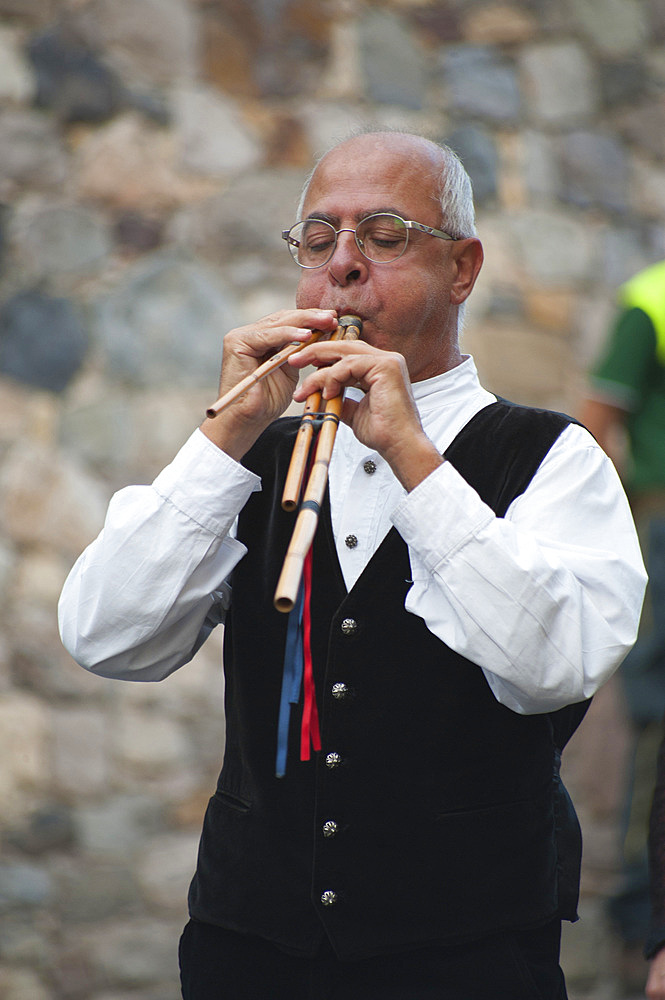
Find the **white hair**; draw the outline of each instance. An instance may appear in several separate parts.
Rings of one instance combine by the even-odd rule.
[[[297,208],[297,220],[302,221],[304,205],[310,184],[315,173],[324,158],[334,149],[345,142],[362,135],[403,135],[421,139],[437,151],[441,159],[441,168],[437,196],[441,205],[443,229],[450,235],[459,239],[476,235],[475,214],[471,181],[467,172],[459,157],[450,146],[402,130],[376,129],[357,130],[341,142],[336,143],[320,156],[306,179]]]

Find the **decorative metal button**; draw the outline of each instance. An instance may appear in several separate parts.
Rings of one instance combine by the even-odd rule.
[[[334,820],[329,820],[324,823],[322,828],[324,837],[327,838],[332,838],[337,834],[338,830],[338,825]]]
[[[340,627],[343,634],[347,636],[353,635],[358,631],[358,625],[355,619],[349,618],[345,618],[342,622]]]
[[[377,467],[374,461],[369,460],[364,463],[363,467],[366,474],[371,475],[375,473]]]
[[[351,549],[355,548],[358,544],[358,538],[354,534],[350,534],[346,536],[345,541],[346,546]]]
[[[325,761],[326,765],[329,769],[334,769],[340,766],[342,762],[342,758],[340,754],[336,752],[332,752],[327,754]]]
[[[321,903],[325,906],[330,906],[334,905],[337,901],[337,893],[332,890],[327,890],[322,893],[321,898]]]
[[[345,698],[348,694],[349,690],[346,684],[342,682],[338,682],[332,685],[332,696],[337,700],[341,700]]]

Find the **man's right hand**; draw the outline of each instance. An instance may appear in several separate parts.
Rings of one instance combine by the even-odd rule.
[[[335,311],[314,309],[295,309],[276,312],[251,325],[232,330],[224,337],[222,368],[219,386],[219,399],[273,355],[290,343],[301,341],[306,344],[314,329],[330,334],[338,327]],[[275,419],[281,415],[291,402],[298,375],[290,365],[285,364],[260,381],[215,418],[206,418],[201,427],[202,432],[233,458],[239,461],[266,427]]]

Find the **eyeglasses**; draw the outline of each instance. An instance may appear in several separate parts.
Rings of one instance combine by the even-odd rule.
[[[319,219],[307,219],[296,224],[282,234],[296,263],[303,268],[316,268],[326,265],[332,258],[337,246],[338,234],[345,232],[353,232],[358,249],[370,261],[376,263],[390,263],[400,258],[407,249],[410,229],[439,238],[453,241],[458,239],[444,232],[414,221],[408,221],[393,213],[376,213],[362,220],[355,229],[344,229],[336,230],[332,224]]]

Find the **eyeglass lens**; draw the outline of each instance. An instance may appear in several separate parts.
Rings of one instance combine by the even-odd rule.
[[[356,243],[363,254],[372,262],[390,262],[400,257],[406,248],[408,237],[408,231],[400,217],[387,214],[378,214],[369,217],[358,224],[355,233]],[[309,219],[295,225],[290,231],[288,245],[295,259],[301,266],[308,267],[324,266],[332,257],[337,243],[337,233],[331,224],[321,220]]]

